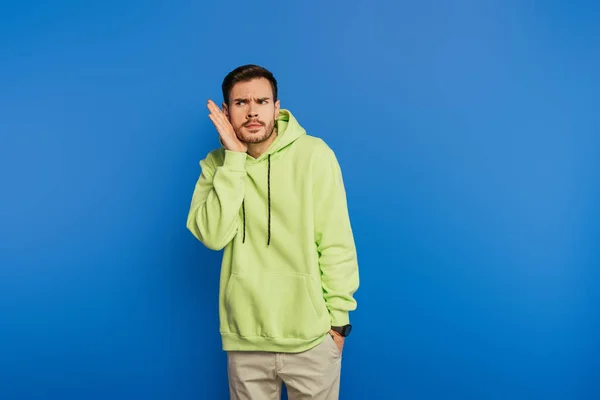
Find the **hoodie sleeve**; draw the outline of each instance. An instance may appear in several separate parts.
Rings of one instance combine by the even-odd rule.
[[[223,166],[216,166],[213,156],[209,154],[204,160],[200,161],[201,173],[194,190],[187,220],[187,229],[208,248],[214,250],[221,250],[231,241],[237,232],[239,212],[244,198],[246,172],[245,167],[246,153],[225,151]]]
[[[314,175],[315,235],[318,252],[322,283],[325,301],[330,314],[332,326],[341,326],[349,323],[349,311],[356,309],[356,302],[353,296],[359,285],[359,280],[357,255],[348,210],[345,190],[341,170],[336,157],[329,147],[325,145],[325,150],[316,157]]]

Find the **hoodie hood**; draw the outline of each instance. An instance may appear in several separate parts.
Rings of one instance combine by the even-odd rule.
[[[271,155],[274,154],[288,146],[302,136],[306,135],[306,131],[298,122],[289,110],[285,109],[280,109],[278,118],[277,119],[277,131],[278,135],[269,148],[256,160],[259,160],[267,155]]]

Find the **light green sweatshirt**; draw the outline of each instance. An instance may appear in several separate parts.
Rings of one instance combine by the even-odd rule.
[[[334,153],[323,140],[308,135],[289,111],[282,109],[277,120],[278,135],[266,152],[256,159],[246,153],[233,152],[220,148],[212,151],[200,162],[201,172],[193,193],[186,226],[192,234],[207,247],[214,250],[224,249],[221,270],[219,301],[220,331],[224,350],[252,350],[286,352],[304,351],[319,343],[332,326],[341,326],[349,323],[349,312],[357,307],[353,296],[359,285],[357,255],[347,207],[346,197],[341,171]]]

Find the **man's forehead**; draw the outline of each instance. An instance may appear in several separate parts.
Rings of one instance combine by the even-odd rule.
[[[233,86],[231,93],[232,97],[241,97],[270,98],[272,95],[272,90],[269,81],[265,79],[256,79],[251,81],[245,82],[240,82]]]

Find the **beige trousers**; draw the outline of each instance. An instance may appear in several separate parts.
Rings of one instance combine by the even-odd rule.
[[[332,337],[328,333],[321,343],[309,350],[298,353],[283,353],[250,351],[246,352],[240,351],[228,352],[228,371],[230,395],[230,400],[281,400],[282,383],[285,383],[289,400],[338,400],[342,357],[339,350]]]

